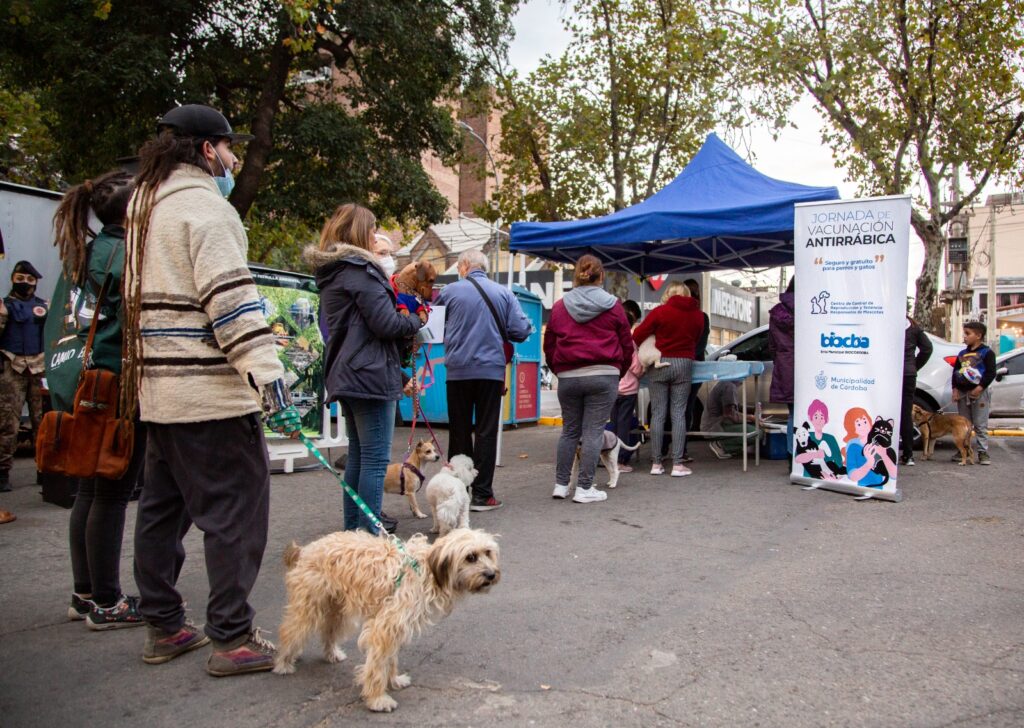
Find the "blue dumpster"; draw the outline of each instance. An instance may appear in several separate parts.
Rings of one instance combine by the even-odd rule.
[[[540,373],[542,338],[542,321],[543,307],[540,297],[520,286],[514,284],[513,292],[533,327],[533,331],[526,341],[514,344],[514,356],[506,371],[506,383],[509,391],[504,400],[503,424],[517,424],[525,422],[536,422],[540,415]],[[446,386],[447,382],[443,344],[421,345],[417,356],[416,369],[422,381],[426,380],[427,390],[420,395],[420,401],[424,414],[431,423],[448,423]],[[399,403],[399,411],[403,421],[409,423],[412,419],[412,400],[404,397]],[[429,355],[429,366],[425,365]]]

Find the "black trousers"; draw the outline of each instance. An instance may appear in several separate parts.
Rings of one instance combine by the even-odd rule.
[[[472,485],[472,500],[483,501],[493,496],[493,480],[497,450],[497,436],[500,418],[501,398],[505,383],[493,380],[474,379],[447,381],[447,398],[449,421],[449,459],[460,454],[467,455],[472,458],[478,474]]]
[[[181,541],[193,523],[204,533],[204,551],[210,589],[205,632],[216,642],[228,642],[250,631],[254,611],[247,600],[258,574],[267,540],[269,509],[269,464],[260,418],[254,414],[225,420],[177,424],[150,424],[145,464],[145,484],[139,501],[135,540],[135,576],[141,597],[140,609],[147,622],[171,633],[181,628],[185,617],[183,601],[175,586],[186,555]]]
[[[901,457],[912,457],[914,436],[914,425],[912,417],[912,407],[914,403],[914,395],[916,388],[916,374],[904,375],[903,380],[901,407],[900,446]]]
[[[613,404],[610,420],[614,426],[614,431],[618,438],[631,447],[635,438],[632,434],[634,417],[638,398],[637,394],[625,395],[619,394]],[[634,453],[624,449],[620,449],[618,460],[619,464],[627,464]]]
[[[74,591],[79,594],[91,594],[93,600],[101,607],[111,607],[122,594],[119,576],[123,534],[127,504],[141,472],[146,450],[146,425],[135,423],[134,448],[131,462],[123,477],[118,480],[94,478],[80,480],[77,494],[70,516],[69,535]]]

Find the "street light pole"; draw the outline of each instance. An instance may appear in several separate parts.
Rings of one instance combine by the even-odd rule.
[[[459,126],[480,143],[484,151],[491,166],[495,181],[496,188],[498,184],[498,173],[496,164],[487,143],[468,123],[463,120],[458,121]],[[499,264],[500,260],[500,213],[492,225],[492,235],[495,245],[495,256],[494,273],[495,281],[500,282]],[[486,200],[486,182],[484,190]]]
[[[996,282],[996,206],[990,198],[988,255],[989,259],[987,287],[987,306],[986,319],[989,347],[998,352],[999,334],[997,328]]]

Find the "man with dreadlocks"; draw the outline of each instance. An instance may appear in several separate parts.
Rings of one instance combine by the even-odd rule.
[[[28,401],[32,432],[36,433],[42,416],[41,385],[44,369],[43,327],[48,313],[48,302],[34,294],[41,275],[29,261],[16,262],[12,272],[12,286],[9,295],[0,302],[0,397],[0,492],[11,491],[9,475],[16,447],[21,415],[24,405]]]
[[[141,597],[140,610],[148,625],[143,660],[156,665],[214,641],[206,669],[211,675],[224,676],[272,669],[275,649],[252,624],[254,612],[248,601],[266,547],[269,511],[269,464],[259,415],[261,409],[273,429],[293,435],[301,428],[299,413],[292,404],[272,333],[262,313],[258,294],[247,266],[247,238],[237,212],[225,199],[233,187],[232,169],[238,164],[230,145],[253,137],[234,133],[225,116],[208,106],[190,105],[174,108],[159,121],[157,137],[142,146],[136,190],[129,206],[125,287],[125,363],[122,381],[122,406],[138,404],[149,434],[135,536],[135,574]],[[205,635],[185,618],[184,602],[175,585],[185,556],[182,539],[193,522],[204,534],[205,557],[210,587]]]

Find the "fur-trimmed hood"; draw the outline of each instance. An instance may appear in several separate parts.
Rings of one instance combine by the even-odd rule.
[[[384,271],[377,258],[369,251],[357,246],[345,243],[336,243],[326,250],[320,250],[319,246],[315,244],[307,246],[304,250],[302,256],[305,262],[316,271],[330,264],[346,260],[356,263],[372,264],[384,275]]]

